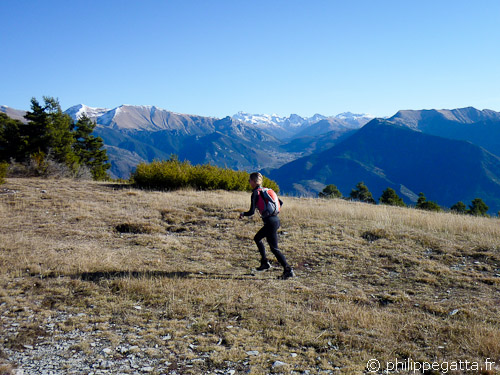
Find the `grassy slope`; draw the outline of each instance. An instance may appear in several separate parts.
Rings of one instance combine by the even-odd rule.
[[[260,219],[237,221],[238,213],[249,207],[249,194],[220,192],[150,192],[92,182],[58,181],[31,179],[9,179],[2,188],[17,190],[16,194],[0,194],[0,315],[18,317],[20,334],[0,343],[0,348],[35,344],[40,332],[30,332],[58,312],[71,312],[74,318],[58,327],[63,330],[88,330],[99,325],[101,334],[115,346],[121,343],[158,345],[156,354],[171,361],[200,357],[202,353],[210,353],[210,361],[194,362],[194,367],[181,369],[183,373],[200,373],[226,368],[228,361],[234,362],[231,368],[256,374],[274,372],[272,365],[277,359],[288,364],[279,371],[330,369],[339,374],[362,373],[368,359],[375,358],[382,362],[410,358],[416,361],[496,360],[500,364],[500,227],[498,219],[477,218],[339,201],[286,198],[282,214],[281,248],[295,268],[298,278],[287,281],[275,280],[280,273],[279,267],[262,275],[250,276],[249,269],[258,265],[258,254],[251,238],[260,227]],[[117,229],[130,229],[138,233],[120,233]],[[167,341],[158,339],[168,333],[173,337]],[[248,356],[250,350],[260,351],[258,356]],[[143,334],[135,335],[135,327],[141,327]],[[83,342],[79,350],[90,350]],[[126,335],[115,335],[118,329]]]

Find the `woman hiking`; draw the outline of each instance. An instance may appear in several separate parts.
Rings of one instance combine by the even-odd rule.
[[[264,225],[255,235],[254,240],[257,246],[261,256],[260,266],[255,270],[260,271],[265,271],[271,267],[266,255],[265,247],[262,241],[265,237],[271,250],[284,270],[280,278],[287,279],[295,276],[292,268],[287,262],[285,257],[278,248],[278,238],[277,231],[280,226],[280,220],[278,216],[279,208],[283,203],[278,197],[279,205],[276,212],[270,213],[265,210],[265,203],[259,200],[264,200],[265,190],[262,186],[263,177],[259,172],[250,173],[249,183],[252,188],[251,203],[250,210],[240,214],[240,220],[245,216],[253,216],[256,208],[259,209]]]

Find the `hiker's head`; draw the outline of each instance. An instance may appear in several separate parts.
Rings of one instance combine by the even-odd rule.
[[[263,180],[263,176],[259,173],[257,172],[255,172],[250,174],[249,182],[253,189],[254,188],[261,185],[262,185]]]

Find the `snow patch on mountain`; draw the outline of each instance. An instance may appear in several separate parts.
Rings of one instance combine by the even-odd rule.
[[[335,118],[345,120],[356,120],[356,121],[360,119],[373,119],[377,116],[375,116],[368,114],[356,114],[349,112],[345,112],[335,116]]]
[[[354,122],[359,123],[360,121],[365,123],[376,117],[369,114],[355,114],[350,112],[346,112],[333,116],[325,116],[320,114],[316,114],[311,117],[302,117],[296,114],[292,114],[288,117],[281,117],[275,114],[271,115],[263,114],[252,114],[241,111],[231,117],[237,120],[262,127],[270,126],[271,127],[300,127],[304,125],[310,125],[326,119],[333,118],[346,121],[347,123]]]
[[[109,125],[120,111],[120,107],[118,107],[111,110],[108,110],[98,117],[98,123],[101,124]]]
[[[232,116],[232,118],[243,122],[255,125],[261,127],[281,127],[290,128],[299,127],[305,125],[312,124],[327,118],[328,117],[316,113],[313,117],[302,117],[296,114],[292,114],[287,117],[282,117],[275,114],[270,115],[264,114],[252,114],[245,112],[241,111],[236,114]]]
[[[287,117],[281,117],[275,114],[271,115],[261,114],[251,114],[241,111],[233,116],[233,119],[241,121],[259,128],[280,139],[289,139],[298,136],[318,135],[330,131],[335,128],[341,128],[356,129],[360,128],[373,119],[375,116],[363,114],[356,114],[349,112],[345,112],[335,116],[325,116],[320,114],[316,114],[311,117],[302,117],[296,114],[292,114]]]
[[[286,119],[275,114],[270,115],[264,114],[261,115],[257,114],[251,114],[241,111],[231,117],[234,119],[247,123],[255,125],[274,126],[282,124],[284,121]]]
[[[83,104],[78,104],[67,109],[67,110],[64,112],[72,117],[74,121],[77,121],[84,115],[95,121],[99,117],[109,111],[109,109],[103,108],[95,108],[87,106]]]

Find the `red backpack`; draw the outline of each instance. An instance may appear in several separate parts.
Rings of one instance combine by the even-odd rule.
[[[280,202],[276,193],[272,189],[266,188],[258,188],[257,191],[258,191],[257,208],[262,218],[266,218],[270,216],[275,216],[279,214],[281,209]]]

